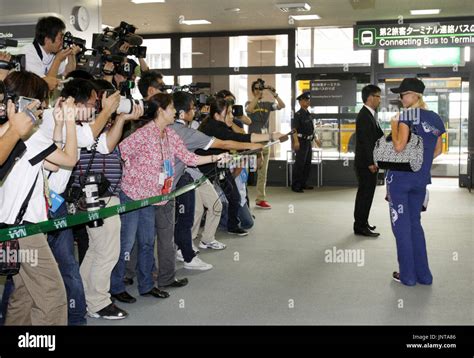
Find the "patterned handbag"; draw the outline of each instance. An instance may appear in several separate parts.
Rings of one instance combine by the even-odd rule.
[[[421,168],[423,163],[423,138],[414,132],[413,127],[411,127],[407,144],[403,151],[399,152],[396,152],[393,145],[391,134],[386,137],[382,137],[378,139],[375,145],[373,154],[374,158],[374,161],[379,168],[400,171],[418,172]]]

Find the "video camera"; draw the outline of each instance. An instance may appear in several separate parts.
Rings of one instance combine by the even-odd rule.
[[[86,50],[86,52],[82,53],[77,62],[76,69],[80,69],[85,71],[89,73],[94,76],[100,77],[104,72],[104,65],[106,62],[110,62],[114,63],[115,68],[121,68],[124,58],[123,56],[104,54],[98,54],[96,50]],[[90,51],[90,54],[86,53]]]
[[[134,33],[136,29],[134,26],[122,21],[119,27],[113,30],[107,28],[101,33],[97,33],[93,34],[92,49],[90,54],[83,54],[78,60],[77,68],[85,71],[95,76],[99,76],[103,74],[104,66],[106,62],[114,62],[114,67],[113,74],[118,73],[129,79],[132,77],[135,68],[126,60],[127,56],[132,55],[141,58],[145,58],[147,47],[141,46],[143,39]],[[122,52],[126,42],[129,46],[126,53]],[[113,73],[105,73],[109,75]]]
[[[25,55],[11,55],[10,61],[0,61],[0,69],[5,70],[10,70],[14,69],[16,71],[21,71],[25,69],[26,60]],[[18,47],[18,41],[4,38],[0,38],[0,49],[3,49],[7,47]]]
[[[204,109],[208,105],[209,100],[212,96],[210,94],[203,91],[205,89],[210,89],[211,84],[206,82],[198,82],[196,83],[192,83],[188,85],[178,86],[163,86],[161,89],[162,91],[167,90],[171,90],[174,92],[182,91],[192,94],[194,98],[194,102],[196,107],[195,120],[199,121],[206,115],[210,113]]]
[[[173,92],[187,92],[193,95],[196,107],[200,108],[207,104],[208,100],[211,97],[210,94],[202,92],[203,89],[210,89],[211,84],[206,82],[198,82],[196,83],[192,83],[188,85],[182,85],[184,86],[176,85],[165,85],[160,88],[161,91],[171,90]]]

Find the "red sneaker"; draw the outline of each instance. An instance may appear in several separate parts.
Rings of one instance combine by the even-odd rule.
[[[260,201],[256,202],[256,207],[263,209],[269,210],[270,208],[271,210],[271,205],[266,201],[262,200],[264,201]]]

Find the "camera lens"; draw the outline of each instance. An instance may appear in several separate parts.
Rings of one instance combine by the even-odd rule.
[[[84,195],[85,193],[86,208],[88,212],[98,211],[101,207],[101,203],[99,199],[99,190],[98,186],[100,180],[97,175],[91,174],[86,178],[86,182],[83,189]],[[103,225],[103,219],[98,219],[90,222],[88,225],[90,227],[99,227]]]

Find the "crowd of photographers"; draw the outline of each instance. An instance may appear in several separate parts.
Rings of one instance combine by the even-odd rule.
[[[186,286],[188,279],[176,277],[176,260],[183,261],[185,269],[208,270],[214,266],[198,258],[199,250],[221,250],[227,246],[214,238],[220,222],[229,234],[245,236],[254,223],[250,210],[246,186],[249,170],[256,167],[258,161],[244,160],[244,165],[235,164],[237,160],[259,157],[265,143],[282,138],[282,133],[270,133],[259,130],[246,135],[242,125],[259,125],[249,117],[262,116],[259,99],[263,90],[268,89],[276,99],[276,104],[265,104],[266,112],[285,107],[274,89],[264,87],[263,80],[252,84],[255,98],[246,107],[249,116],[244,115],[243,107],[235,105],[235,96],[225,89],[207,100],[205,118],[196,129],[193,125],[203,104],[189,91],[175,91],[168,93],[161,74],[148,68],[144,60],[146,52],[134,27],[123,22],[116,28],[93,36],[93,50],[86,50],[85,41],[71,36],[61,19],[48,17],[38,20],[34,42],[24,47],[24,56],[12,56],[5,52],[0,53],[1,104],[0,113],[0,228],[35,223],[84,211],[90,211],[170,193],[200,179],[204,180],[202,185],[173,199],[104,219],[94,220],[81,228],[73,227],[29,236],[20,240],[20,250],[34,250],[38,256],[36,264],[22,262],[18,274],[8,276],[2,298],[2,317],[6,325],[85,325],[87,316],[112,320],[126,318],[129,314],[114,302],[133,304],[136,300],[126,289],[136,278],[139,295],[163,299],[170,295],[163,289]],[[137,77],[142,100],[134,100],[130,94]],[[230,156],[229,151],[244,151],[252,156]],[[257,202],[264,202],[264,183]],[[79,248],[79,263],[75,255],[75,239]],[[130,59],[130,55],[138,57],[138,63]],[[199,241],[199,249],[192,242]]]

